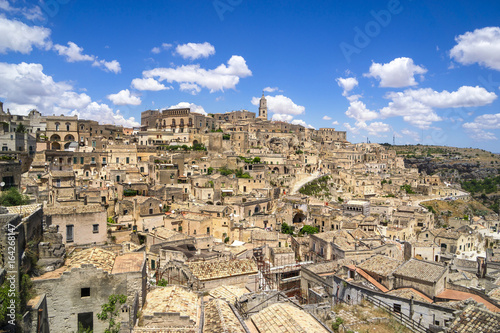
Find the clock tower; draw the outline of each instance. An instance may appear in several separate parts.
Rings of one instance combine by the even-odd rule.
[[[258,118],[261,119],[267,120],[267,101],[264,95],[264,91],[260,100],[259,110],[259,114]]]

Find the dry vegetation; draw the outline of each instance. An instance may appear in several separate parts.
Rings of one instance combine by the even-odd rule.
[[[426,201],[421,204],[427,207],[431,206],[434,210],[438,216],[449,217],[462,218],[466,215],[473,213],[476,215],[485,215],[494,213],[494,212],[479,202],[475,200],[465,201],[459,199],[452,201],[438,200]]]
[[[350,332],[367,333],[375,332],[386,333],[410,333],[411,331],[392,318],[392,317],[389,313],[382,309],[377,307],[366,301],[363,301],[358,305],[349,306],[344,304],[339,304],[334,307],[334,311],[338,317],[342,318],[343,323],[339,328],[337,332],[344,333]],[[332,322],[327,322],[328,326],[331,327]]]

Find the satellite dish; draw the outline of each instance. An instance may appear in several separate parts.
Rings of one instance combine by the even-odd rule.
[[[5,186],[5,182],[0,182],[0,187],[4,187]]]

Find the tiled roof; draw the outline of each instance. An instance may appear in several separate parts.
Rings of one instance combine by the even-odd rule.
[[[460,300],[458,301],[465,300],[471,298],[476,302],[484,304],[488,309],[489,310],[495,312],[500,312],[500,307],[496,306],[496,305],[491,303],[480,296],[475,294],[460,291],[448,289],[446,289],[438,295],[436,297],[438,298],[454,300]]]
[[[474,306],[470,304],[454,321],[450,327],[449,332],[456,333],[476,332],[487,333],[498,333],[500,325],[500,315],[491,312]]]
[[[378,282],[367,273],[363,270],[354,266],[355,265],[348,265],[347,267],[350,269],[354,270],[360,275],[377,288],[384,293],[388,291],[388,289],[384,286]]]
[[[292,253],[294,252],[292,248],[290,247],[273,247],[272,250],[274,254],[281,254]]]
[[[236,299],[245,294],[249,292],[246,288],[243,288],[235,286],[228,285],[224,285],[216,288],[210,291],[209,294],[211,296],[218,299],[224,299],[232,303],[233,303],[237,300]]]
[[[105,250],[100,248],[94,247],[77,252],[73,253],[71,257],[66,261],[66,266],[69,271],[71,268],[80,267],[84,264],[91,264],[108,272],[112,271],[116,256],[113,252]]]
[[[498,301],[500,301],[500,288],[496,288],[492,290],[487,294],[490,296],[490,297]]]
[[[32,214],[41,207],[41,204],[31,204],[29,205],[16,206],[4,207],[8,210],[9,214],[18,214],[22,216],[23,218],[26,217],[30,216]]]
[[[402,262],[388,257],[383,255],[377,255],[368,259],[361,263],[358,267],[366,271],[375,273],[381,276],[387,276],[391,274],[398,266],[402,264]]]
[[[407,299],[411,299],[412,295],[416,301],[419,301],[429,303],[433,303],[433,300],[422,293],[412,288],[402,288],[400,289],[395,289],[388,292],[387,294]]]
[[[133,272],[137,272],[141,271],[142,266],[145,260],[144,252],[133,252],[131,253],[127,253],[116,257],[114,265],[112,270],[112,274],[127,273]]]
[[[275,303],[256,314],[251,317],[251,319],[259,332],[274,333],[297,333],[312,332],[317,333],[328,332],[316,319],[306,312],[289,303]]]
[[[252,259],[240,259],[242,260],[219,261],[210,261],[188,262],[187,264],[195,277],[201,281],[223,278],[233,276],[249,274],[254,274],[258,272],[256,262]]]
[[[210,300],[205,306],[204,313],[204,324],[203,331],[208,333],[217,332],[246,333],[241,323],[238,319],[233,311],[226,301],[218,299]]]
[[[182,316],[186,316],[195,322],[198,322],[198,315],[199,299],[197,294],[178,286],[173,286],[171,287],[158,287],[148,292],[146,299],[146,303],[143,308],[142,314],[148,316],[152,316],[156,313],[178,313]]]
[[[430,282],[436,282],[443,274],[446,271],[447,267],[437,263],[419,260],[414,259],[410,259],[398,268],[393,274],[401,276],[415,279]]]
[[[86,205],[66,206],[56,206],[48,207],[44,208],[44,215],[62,215],[77,214],[90,213],[101,212],[105,211],[104,207],[99,204],[94,204],[90,205]]]
[[[356,229],[351,232],[351,236],[352,236],[356,239],[360,239],[369,238],[368,234],[362,230],[358,228],[359,229]]]

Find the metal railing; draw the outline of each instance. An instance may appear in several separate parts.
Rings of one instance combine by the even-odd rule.
[[[432,332],[429,329],[415,321],[407,315],[401,312],[395,312],[393,308],[388,304],[378,299],[371,296],[365,296],[366,301],[367,300],[376,306],[381,308],[385,310],[395,319],[403,325],[409,329],[415,332],[422,333],[428,333]]]

